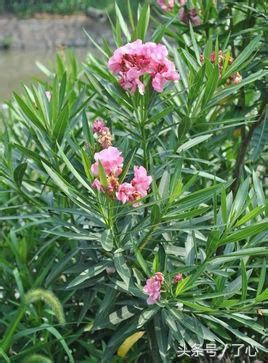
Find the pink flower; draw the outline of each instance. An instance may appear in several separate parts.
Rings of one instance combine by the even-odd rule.
[[[98,161],[100,161],[104,169],[106,176],[111,175],[118,176],[121,174],[123,165],[123,158],[121,155],[122,153],[115,147],[110,146],[110,147],[101,151],[97,153],[95,153],[94,158],[96,162],[91,166],[91,170],[94,175],[97,176],[99,175],[99,166]]]
[[[188,25],[189,21],[195,26],[198,26],[202,24],[202,22],[199,16],[198,15],[197,11],[195,8],[188,10],[184,7],[182,7],[179,12],[179,17],[180,21]]]
[[[126,182],[120,185],[116,194],[117,199],[123,203],[124,205],[126,202],[130,202],[134,200],[134,198],[133,198],[135,190],[131,183],[127,183]]]
[[[162,63],[164,64],[159,65],[157,71],[154,76],[152,81],[152,85],[155,91],[160,92],[162,92],[165,85],[169,80],[174,81],[175,81],[179,80],[179,76],[175,68],[174,63],[168,60],[164,60],[166,61]]]
[[[189,10],[190,19],[192,23],[194,26],[198,26],[202,24],[202,21],[198,15],[197,10],[194,8]]]
[[[150,305],[156,303],[159,299],[160,301],[161,289],[161,285],[163,284],[164,280],[163,274],[161,272],[157,272],[154,276],[148,279],[147,278],[146,284],[143,289],[144,292],[149,296],[147,300],[147,304]]]
[[[147,170],[143,167],[134,166],[134,177],[130,183],[124,183],[120,185],[116,194],[117,199],[124,204],[127,202],[134,202],[146,196],[148,192],[150,185],[152,181],[152,177],[147,175]],[[138,202],[133,204],[134,207],[138,207],[142,204]]]
[[[169,11],[173,9],[175,5],[175,0],[157,0],[158,5],[163,9],[161,10],[168,11]],[[179,4],[182,6],[184,6],[186,4],[187,0],[178,0]]]
[[[164,282],[164,274],[163,276],[162,272],[156,272],[154,276],[155,279],[160,282],[161,286]]]
[[[134,190],[139,193],[142,197],[146,196],[151,183],[152,183],[152,177],[147,175],[147,171],[143,166],[137,167],[139,166],[134,166],[134,177],[132,181],[131,182],[132,186],[136,189]]]
[[[97,178],[93,180],[92,186],[93,188],[98,190],[99,191],[103,191],[103,188],[99,180]]]
[[[101,119],[96,119],[93,123],[93,133],[98,133],[98,134],[102,132],[104,128],[105,129],[106,127],[104,121]]]
[[[145,74],[149,74],[152,79],[152,86],[157,92],[161,92],[165,83],[169,80],[175,81],[179,79],[178,73],[176,72],[174,64],[167,59],[168,53],[167,49],[164,45],[151,42],[148,42],[143,44],[141,40],[136,40],[135,42],[129,43],[122,47],[117,49],[109,60],[108,64],[109,68],[114,74],[118,74],[120,78],[119,82],[124,89],[133,93],[138,89],[141,94],[144,94],[144,85],[140,78]]]
[[[173,281],[175,283],[177,283],[183,279],[183,277],[181,273],[179,273],[175,275]]]
[[[174,8],[175,4],[175,0],[157,0],[158,5],[163,9],[161,10],[167,11],[172,10]]]

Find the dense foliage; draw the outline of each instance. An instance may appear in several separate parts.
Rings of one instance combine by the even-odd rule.
[[[83,64],[78,64],[72,53],[58,56],[53,71],[41,66],[48,79],[26,88],[22,95],[14,94],[13,100],[1,110],[4,127],[1,133],[0,158],[0,247],[0,294],[0,354],[5,362],[121,362],[160,362],[189,361],[189,357],[178,357],[181,348],[194,352],[197,347],[207,347],[218,356],[223,355],[225,347],[235,343],[255,349],[261,359],[265,354],[265,325],[267,290],[265,286],[268,226],[267,215],[267,106],[265,96],[266,61],[265,36],[265,5],[258,1],[225,1],[215,5],[213,0],[193,2],[164,9],[153,2],[151,10],[143,1],[136,15],[129,3],[127,20],[115,5],[116,19],[113,24],[114,46],[104,40],[100,46],[87,34],[96,47],[96,55],[90,54]],[[125,161],[112,159],[114,153],[105,152],[107,159],[95,155],[110,147],[120,150]],[[135,166],[143,167],[149,175],[138,175]],[[141,41],[114,53],[115,49],[137,40]],[[148,41],[165,45],[169,54],[161,47],[156,47]],[[181,79],[176,81],[175,71],[179,73]],[[230,356],[235,353],[230,349],[225,354]],[[97,119],[104,119],[103,123],[93,123]],[[208,348],[204,356],[211,357]]]

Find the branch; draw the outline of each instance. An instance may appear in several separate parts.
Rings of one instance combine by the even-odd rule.
[[[240,149],[236,161],[233,173],[233,178],[234,180],[232,184],[231,189],[234,195],[235,195],[238,189],[239,184],[242,170],[244,165],[245,158],[247,151],[249,145],[255,129],[260,126],[263,120],[264,107],[262,107],[259,118],[258,117],[257,121],[252,124],[251,125],[248,132],[242,140],[240,147]]]

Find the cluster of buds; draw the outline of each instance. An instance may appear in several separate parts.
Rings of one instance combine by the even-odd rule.
[[[216,64],[218,65],[219,73],[220,78],[222,78],[224,67],[226,67],[234,62],[234,59],[227,53],[225,53],[221,50],[220,49],[217,55],[215,51],[213,51],[210,55],[210,60],[212,64]],[[242,77],[240,73],[239,72],[235,72],[227,79],[226,83],[229,84],[233,83],[234,84],[238,84],[242,81]],[[204,55],[202,54],[201,53],[200,58],[201,63],[204,63]]]
[[[152,181],[152,177],[147,175],[147,172],[145,168],[141,166],[134,166],[134,177],[129,183],[127,182],[120,183],[119,177],[122,172],[124,159],[121,152],[118,148],[112,146],[112,136],[108,127],[106,127],[103,120],[95,120],[93,124],[93,133],[103,150],[94,154],[95,163],[91,167],[91,171],[95,178],[92,184],[92,187],[108,195],[112,198],[116,197],[118,201],[122,202],[124,204],[128,202],[132,203],[134,207],[139,206],[140,204],[139,200],[147,195]]]
[[[164,275],[160,272],[156,272],[153,276],[146,280],[146,283],[143,289],[144,292],[148,295],[147,304],[150,305],[154,304],[158,301],[160,300],[161,294],[161,288],[165,281]],[[173,284],[177,284],[183,279],[183,275],[181,273],[177,273],[174,277],[173,280]]]
[[[188,10],[187,7],[182,6],[180,9],[179,14],[179,20],[185,24],[188,25],[190,21],[191,22],[193,26],[198,26],[202,24],[202,21],[198,14],[198,12],[196,8],[193,8]]]
[[[105,149],[112,145],[112,136],[109,128],[107,127],[102,119],[98,119],[94,121],[93,128],[93,132],[94,136],[97,140],[100,145],[101,145],[102,149]]]
[[[191,22],[193,26],[198,26],[202,24],[202,21],[199,16],[196,8],[189,8],[189,5],[187,5],[187,0],[157,0],[158,5],[160,6],[162,10],[166,12],[173,11],[176,5],[180,6],[179,15],[179,20],[187,25]]]

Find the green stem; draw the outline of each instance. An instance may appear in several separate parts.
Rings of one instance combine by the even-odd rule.
[[[117,247],[118,248],[119,246],[117,240],[118,233],[115,231],[116,227],[114,215],[113,206],[113,201],[109,201],[108,206],[108,227],[110,230],[112,235],[113,241],[113,245]]]
[[[147,244],[150,240],[151,235],[152,235],[156,228],[157,228],[158,224],[156,224],[152,226],[141,242],[139,249],[140,251],[144,249]]]
[[[0,343],[0,350],[2,350],[4,352],[8,351],[12,343],[12,339],[14,334],[16,330],[18,325],[23,317],[26,311],[26,305],[23,304],[19,309],[13,321],[8,328],[1,342]]]
[[[140,133],[143,152],[143,158],[144,166],[147,170],[148,168],[148,159],[147,140],[145,126],[148,115],[148,110],[147,103],[145,99],[145,96],[140,96],[139,94],[137,101],[138,102],[134,102],[134,112],[138,128],[139,128]]]

